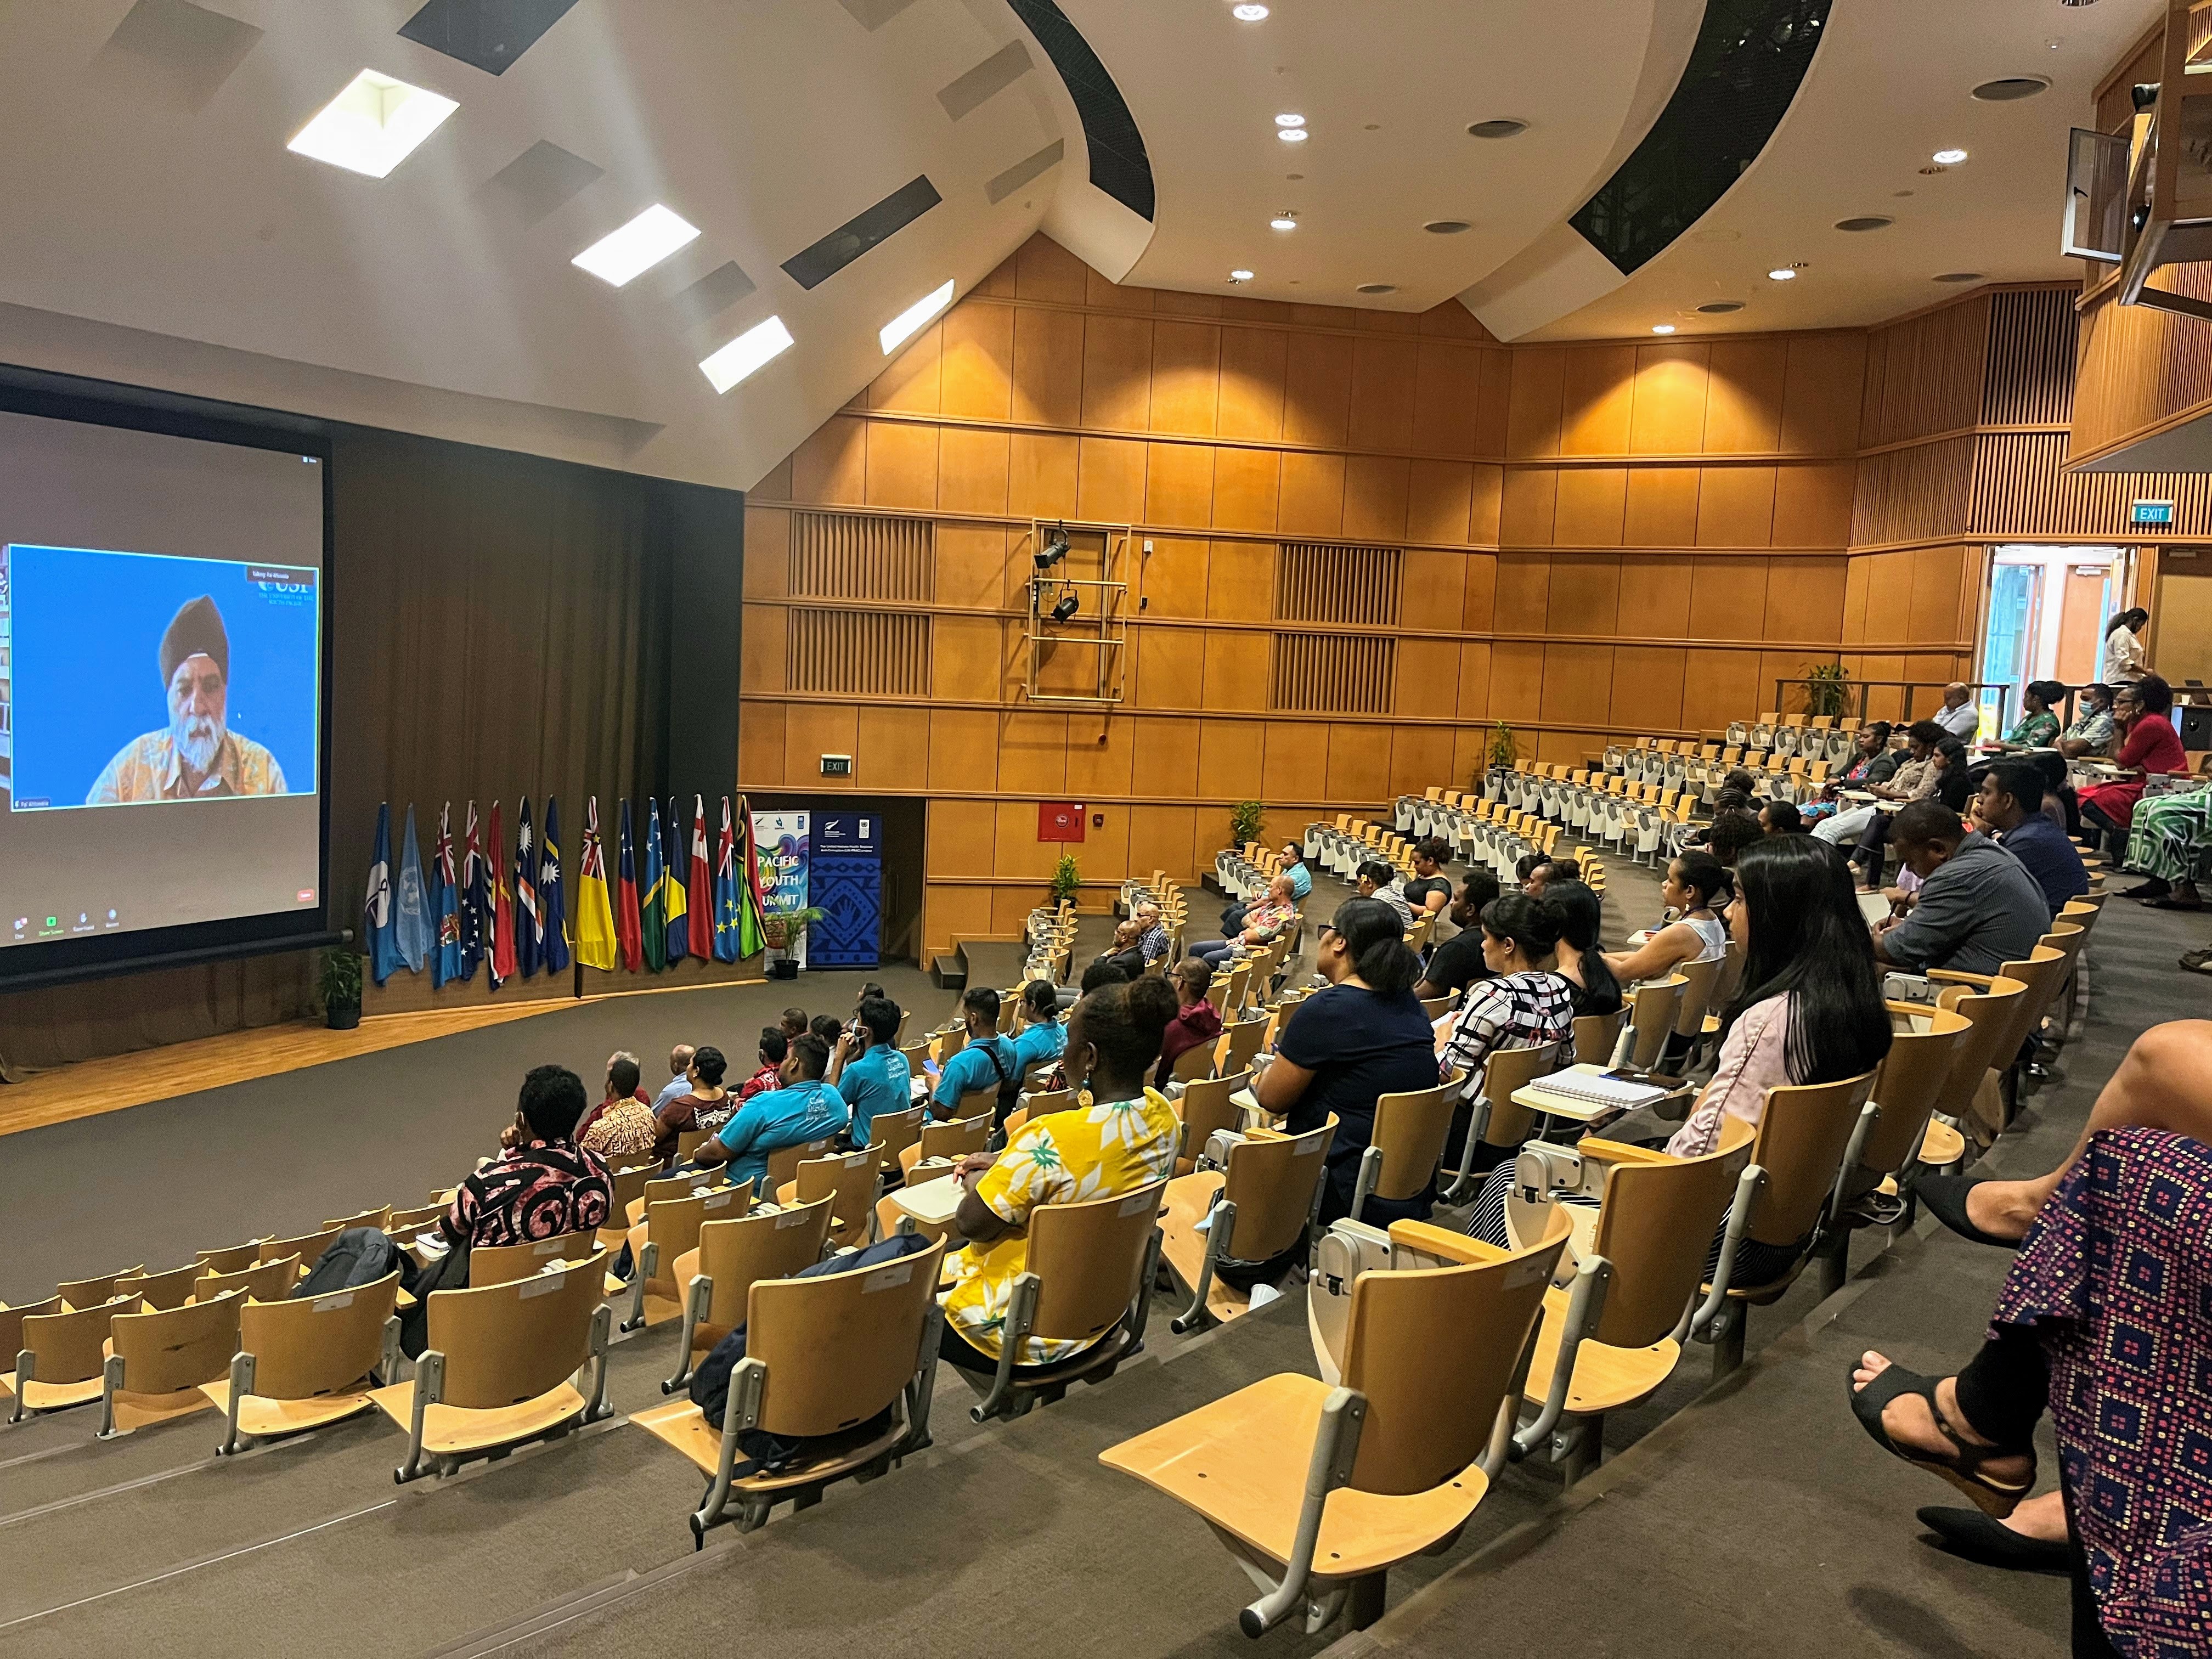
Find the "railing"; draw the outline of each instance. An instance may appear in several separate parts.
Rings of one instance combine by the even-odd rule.
[[[1844,681],[1778,678],[1775,683],[1775,700],[1772,707],[1779,712],[1784,708],[1785,688],[1794,685],[1808,687],[1808,703],[1812,702],[1811,687],[1844,691],[1846,706],[1850,700],[1848,694],[1855,690],[1857,694],[1857,716],[1862,725],[1868,720],[1871,691],[1876,689],[1902,690],[1902,710],[1897,723],[1908,723],[1916,718],[1912,709],[1916,691],[1935,690],[1940,705],[1942,693],[1954,681],[1930,682],[1850,679]],[[1996,691],[2000,711],[2008,703],[2014,683],[2008,682],[1965,683],[1978,702],[1984,691]]]

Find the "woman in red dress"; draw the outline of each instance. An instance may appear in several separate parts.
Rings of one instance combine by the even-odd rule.
[[[2125,731],[2125,739],[2112,763],[2134,775],[2082,790],[2079,796],[2082,821],[2107,840],[2115,859],[2124,856],[2133,814],[2149,774],[2186,771],[2187,756],[2169,718],[2173,697],[2167,682],[2155,674],[2145,674],[2141,679],[2118,687],[2113,711],[2116,723]]]

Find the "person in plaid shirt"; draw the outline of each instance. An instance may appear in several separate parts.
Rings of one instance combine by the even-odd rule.
[[[1496,977],[1470,984],[1455,1016],[1440,1053],[1445,1071],[1464,1073],[1462,1097],[1447,1144],[1445,1164],[1455,1164],[1470,1127],[1474,1100],[1480,1092],[1484,1064],[1492,1052],[1573,1039],[1573,985],[1540,964],[1550,960],[1561,934],[1565,917],[1558,904],[1510,892],[1486,905],[1479,918],[1485,962]],[[1484,1144],[1473,1167],[1485,1170],[1513,1154],[1514,1149]]]

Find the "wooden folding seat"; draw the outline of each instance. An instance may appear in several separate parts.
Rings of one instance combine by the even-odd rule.
[[[1570,1485],[1601,1459],[1604,1415],[1642,1404],[1673,1375],[1686,1338],[1711,1246],[1747,1162],[1755,1131],[1740,1118],[1725,1117],[1715,1152],[1691,1159],[1586,1135],[1576,1146],[1582,1159],[1604,1166],[1605,1178],[1589,1248],[1581,1251],[1571,1286],[1549,1290],[1523,1393],[1536,1416],[1516,1437],[1522,1454],[1551,1447]]]
[[[599,1249],[595,1231],[585,1231],[505,1246],[478,1246],[471,1250],[468,1281],[471,1288],[497,1285],[534,1275],[556,1261],[577,1261]]]
[[[106,1440],[209,1407],[200,1385],[225,1375],[238,1348],[239,1310],[246,1297],[235,1291],[206,1300],[148,1312],[134,1311],[135,1304],[125,1303],[112,1310],[107,1351],[100,1367],[100,1412],[94,1437]]]
[[[1627,994],[1628,1025],[1634,1035],[1628,1063],[1646,1070],[1656,1065],[1663,1051],[1667,1037],[1674,1030],[1688,982],[1686,974],[1677,971],[1662,978],[1638,984]]]
[[[833,1154],[800,1163],[795,1180],[775,1189],[775,1201],[779,1205],[805,1205],[825,1199],[832,1200],[830,1242],[839,1248],[862,1246],[870,1242],[873,1210],[881,1184],[874,1153],[864,1151]]]
[[[0,1356],[16,1356],[26,1346],[22,1340],[22,1323],[26,1318],[48,1316],[64,1311],[62,1300],[58,1294],[38,1303],[12,1307],[0,1301]],[[12,1370],[0,1376],[0,1393],[13,1398],[16,1375]]]
[[[410,1380],[370,1391],[375,1404],[409,1433],[409,1447],[394,1478],[402,1484],[420,1476],[428,1464],[449,1474],[467,1460],[537,1439],[553,1437],[613,1414],[605,1394],[612,1318],[602,1297],[607,1255],[602,1249],[579,1266],[498,1285],[431,1293],[427,1310],[428,1343]],[[568,1380],[587,1363],[592,1364],[592,1393],[586,1399]]]
[[[631,1308],[621,1328],[627,1333],[674,1319],[681,1314],[682,1287],[674,1273],[674,1262],[696,1246],[701,1226],[707,1221],[733,1219],[749,1213],[754,1194],[750,1180],[729,1186],[699,1187],[684,1194],[663,1200],[647,1199],[643,1218],[627,1236],[633,1258],[632,1279],[626,1284],[610,1276],[604,1289],[609,1296],[629,1292]]]
[[[1223,1261],[1265,1262],[1290,1249],[1306,1234],[1318,1212],[1327,1166],[1326,1153],[1338,1123],[1333,1114],[1322,1127],[1296,1137],[1258,1130],[1231,1149],[1225,1170],[1200,1171],[1169,1182],[1164,1196],[1161,1258],[1191,1295],[1189,1305],[1171,1323],[1178,1334],[1237,1317],[1249,1310],[1249,1293],[1219,1282],[1216,1270]]]
[[[915,1077],[923,1077],[925,1063],[933,1058],[933,1040],[927,1036],[918,1041],[899,1046],[899,1051],[908,1060],[910,1073]]]
[[[1571,1053],[1572,1062],[1610,1066],[1626,1015],[1626,1005],[1610,1014],[1579,1016],[1574,1019]]]
[[[57,1294],[70,1310],[79,1310],[104,1304],[113,1299],[117,1294],[115,1287],[118,1281],[142,1276],[145,1269],[143,1263],[118,1272],[99,1274],[74,1281],[65,1281],[57,1285]]]
[[[611,1171],[610,1208],[606,1224],[599,1231],[599,1242],[611,1249],[618,1249],[624,1240],[629,1226],[634,1224],[633,1206],[638,1218],[642,1216],[642,1201],[648,1184],[660,1177],[660,1164],[653,1161]]]
[[[382,1231],[388,1225],[393,1207],[388,1204],[364,1211],[354,1216],[325,1223],[325,1228],[343,1231],[352,1228],[363,1227]]]
[[[1352,1220],[1361,1220],[1366,1199],[1378,1195],[1387,1200],[1408,1200],[1428,1189],[1437,1171],[1463,1077],[1433,1089],[1381,1095],[1376,1102],[1371,1142],[1362,1152],[1349,1214]]]
[[[735,1505],[740,1531],[757,1530],[780,1501],[810,1508],[836,1480],[885,1474],[907,1454],[926,1448],[942,1317],[934,1297],[945,1244],[941,1240],[927,1250],[868,1271],[756,1280],[747,1294],[747,1355],[732,1372],[723,1425],[716,1429],[687,1398],[633,1416],[631,1420],[690,1459],[710,1480],[706,1497],[688,1520],[696,1540]],[[739,1437],[748,1429],[819,1442],[803,1460],[769,1473],[738,1475]]]
[[[287,1298],[301,1277],[298,1256],[289,1256],[227,1273],[204,1273],[194,1284],[193,1300],[205,1302],[234,1291],[242,1291],[249,1300],[269,1302]]]
[[[216,1249],[195,1251],[195,1258],[204,1273],[231,1273],[252,1266],[262,1258],[259,1241],[251,1241],[244,1244]]]
[[[69,1306],[66,1297],[58,1297],[64,1309],[50,1315],[27,1311],[20,1321],[15,1371],[1,1380],[15,1398],[9,1421],[19,1424],[27,1413],[49,1412],[83,1405],[100,1397],[103,1389],[102,1370],[112,1319],[137,1305],[125,1298],[79,1307]]]
[[[1142,1352],[1144,1328],[1161,1242],[1158,1218],[1167,1182],[1164,1179],[1125,1193],[1081,1202],[1039,1206],[1030,1213],[1025,1269],[1012,1283],[1000,1332],[1001,1351],[995,1377],[970,1416],[979,1425],[995,1416],[1019,1417],[1038,1404],[1057,1401],[1075,1382],[1097,1382],[1112,1375],[1120,1364]],[[1088,1344],[1080,1353],[1060,1362],[1015,1370],[1021,1341],[1030,1337]]]
[[[177,1309],[193,1298],[194,1286],[204,1271],[197,1261],[181,1267],[157,1273],[127,1276],[115,1280],[112,1291],[115,1297],[133,1298],[155,1310]]]
[[[1532,1334],[1568,1230],[1565,1215],[1537,1249],[1516,1255],[1423,1223],[1400,1222],[1389,1230],[1392,1244],[1444,1265],[1425,1269],[1362,1273],[1354,1283],[1339,1386],[1295,1372],[1273,1376],[1108,1449],[1100,1461],[1149,1485],[1202,1517],[1266,1592],[1240,1613],[1240,1629],[1255,1638],[1295,1613],[1315,1635],[1346,1610],[1356,1628],[1381,1616],[1389,1570],[1456,1537],[1506,1460]]]
[[[410,1208],[393,1210],[382,1230],[396,1240],[408,1239],[436,1230],[441,1220],[449,1212],[449,1206],[432,1204]],[[613,1213],[620,1214],[621,1202],[618,1191]]]
[[[1441,996],[1422,1000],[1421,1006],[1424,1016],[1431,1024],[1456,1007],[1458,998],[1455,995],[1448,994]]]
[[[944,1063],[963,1048],[966,1043],[966,1026],[956,1013],[954,1023],[934,1037],[934,1057],[940,1068]]]
[[[226,1430],[216,1455],[234,1455],[245,1439],[274,1439],[317,1428],[374,1409],[370,1388],[372,1372],[390,1380],[399,1369],[399,1323],[395,1313],[400,1276],[397,1271],[370,1284],[309,1298],[243,1301],[237,1312],[237,1348],[225,1376],[200,1385],[204,1397],[226,1416]]]
[[[795,1178],[801,1163],[827,1155],[834,1146],[835,1136],[825,1136],[817,1139],[778,1148],[769,1152],[761,1191],[764,1197]]]
[[[1214,1059],[1220,1044],[1217,1042],[1194,1043],[1179,1054],[1170,1068],[1170,1081],[1187,1084],[1208,1078],[1212,1075]]]
[[[1778,1301],[1801,1273],[1847,1169],[1855,1165],[1875,1115],[1869,1105],[1876,1073],[1871,1070],[1857,1077],[1825,1085],[1770,1088],[1751,1152],[1753,1182],[1740,1192],[1729,1214],[1716,1275],[1692,1327],[1713,1344],[1716,1381],[1741,1365],[1747,1308]],[[1743,1239],[1796,1252],[1788,1270],[1759,1285],[1738,1283],[1734,1275],[1734,1258]]]
[[[1948,969],[1930,969],[1926,975],[1935,984],[1984,991],[1993,988],[1999,980],[2009,979],[2027,988],[2011,1009],[2014,1017],[1991,1060],[1991,1090],[1978,1095],[1974,1118],[1992,1139],[2008,1127],[2017,1107],[2019,1056],[2031,1036],[2037,1033],[2072,965],[2068,945],[2075,936],[2059,939],[2047,933],[2025,960],[2002,963],[1996,975],[1978,975]]]
[[[887,1180],[895,1180],[900,1173],[899,1156],[906,1148],[918,1144],[927,1119],[927,1105],[917,1104],[902,1112],[877,1114],[870,1124],[869,1147],[877,1154],[878,1166]]]
[[[310,1233],[287,1238],[258,1240],[259,1259],[265,1261],[296,1255],[301,1259],[302,1274],[311,1272],[341,1229],[328,1225]]]
[[[1021,1116],[1023,1127],[1042,1117],[1076,1109],[1081,1102],[1079,1091],[1067,1090],[1041,1091],[1024,1097],[1024,1105],[1009,1115],[1003,1128],[1009,1140],[1018,1131],[1014,1118]]]
[[[1556,1042],[1519,1048],[1494,1049],[1484,1059],[1482,1083],[1470,1105],[1458,1162],[1443,1194],[1448,1201],[1463,1201],[1471,1196],[1478,1182],[1472,1170],[1476,1146],[1518,1146],[1536,1131],[1535,1115],[1510,1097],[1558,1068],[1565,1059],[1565,1044]],[[1457,1094],[1455,1091],[1448,1108],[1446,1142],[1439,1145],[1440,1155],[1448,1141],[1451,1120],[1457,1116]],[[1352,1218],[1358,1218],[1358,1207],[1355,1204]]]
[[[1725,951],[1722,957],[1705,961],[1684,963],[1674,970],[1685,981],[1671,1034],[1688,1045],[1687,1055],[1680,1063],[1685,1072],[1694,1064],[1697,1052],[1702,1042],[1708,1012],[1715,1005],[1715,993],[1728,964]]]
[[[1739,988],[1744,963],[1744,947],[1732,938],[1728,942],[1720,973],[1717,977],[1707,1003],[1707,1011],[1700,1024],[1700,1035],[1703,1039],[1717,1042],[1720,1034],[1721,1014],[1733,1001]]]
[[[745,1319],[750,1286],[758,1280],[788,1278],[821,1260],[828,1249],[834,1194],[732,1219],[707,1223],[700,1230],[698,1245],[675,1261],[674,1277],[685,1289],[678,1371],[661,1384],[665,1395],[685,1387],[699,1359]]]
[[[1247,1071],[1254,1056],[1258,1053],[1267,1033],[1269,1018],[1263,1014],[1228,1024],[1217,1042],[1215,1070],[1218,1076],[1227,1076]]]

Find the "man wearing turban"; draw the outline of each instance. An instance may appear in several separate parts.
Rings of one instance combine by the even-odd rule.
[[[267,748],[228,731],[226,724],[229,649],[227,629],[210,596],[203,595],[185,604],[173,617],[161,641],[160,662],[169,714],[168,726],[134,739],[109,762],[86,799],[88,805],[288,793],[281,767]]]

